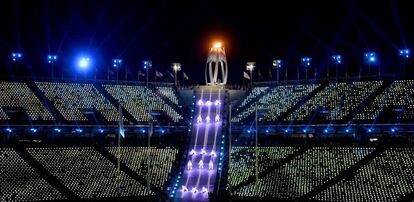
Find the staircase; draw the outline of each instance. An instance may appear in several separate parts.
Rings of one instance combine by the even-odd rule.
[[[191,125],[191,134],[190,141],[188,145],[188,154],[185,154],[185,164],[183,164],[181,182],[179,190],[176,193],[173,200],[188,201],[208,201],[209,197],[209,193],[215,193],[215,186],[218,174],[221,172],[221,148],[219,142],[221,140],[222,132],[223,105],[224,101],[224,90],[219,87],[202,87],[195,91],[196,103],[196,108]]]

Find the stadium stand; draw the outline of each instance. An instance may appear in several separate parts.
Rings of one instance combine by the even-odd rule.
[[[356,172],[354,176],[343,179],[338,183],[330,187],[326,190],[315,196],[312,199],[323,201],[397,201],[406,194],[414,191],[414,152],[413,148],[390,148],[368,163]]]
[[[297,157],[288,163],[270,173],[263,178],[260,178],[257,187],[254,183],[236,190],[236,195],[244,197],[264,197],[284,199],[296,199],[310,191],[315,187],[323,183],[336,176],[340,172],[347,169],[354,164],[370,153],[374,149],[368,148],[335,147],[331,148],[323,147],[314,147],[303,154]]]
[[[248,107],[244,110],[240,112],[236,112],[235,116],[232,118],[232,122],[240,122],[250,115],[252,115],[255,110],[254,106],[257,104],[258,110],[265,112],[264,117],[265,121],[277,121],[279,116],[284,113],[300,101],[302,97],[309,94],[311,92],[316,89],[320,85],[314,84],[310,84],[308,85],[292,85],[280,86],[274,87],[271,91],[260,98],[257,102],[253,103]]]
[[[122,197],[125,196],[146,196],[154,194],[143,185],[140,184],[121,171],[119,176],[115,166],[102,156],[92,147],[69,147],[67,148],[29,148],[28,151],[53,175],[63,182],[63,184],[75,193],[82,198]],[[120,182],[120,187],[118,190],[118,185]]]
[[[250,177],[255,175],[255,149],[252,147],[234,147],[232,152],[232,166],[229,171],[229,183],[233,186],[235,186],[246,180]],[[297,148],[291,147],[259,147],[258,150],[259,157],[258,162],[258,171],[262,172],[268,167],[275,164],[280,160],[297,150]]]
[[[221,149],[219,154],[221,179],[211,185],[215,193],[204,194],[211,196],[215,195],[224,201],[227,194],[237,200],[350,201],[412,201],[414,194],[414,152],[412,135],[414,115],[414,80],[384,80],[378,81],[354,81],[338,82],[322,81],[318,84],[303,83],[273,86],[260,84],[247,92],[231,92],[232,98],[238,96],[237,100],[229,100],[230,92],[225,92],[223,102],[223,130],[219,132]],[[0,201],[87,200],[137,200],[144,199],[175,200],[183,188],[187,154],[190,131],[184,121],[194,115],[189,112],[197,106],[194,89],[178,92],[175,87],[152,84],[147,87],[136,83],[116,85],[109,82],[83,83],[27,82],[0,82],[0,185]],[[228,129],[226,110],[231,101],[238,104],[233,108],[232,148],[231,161],[228,165],[227,135]],[[128,135],[121,139],[121,147],[114,147],[118,142],[118,102],[122,108],[124,119],[131,122],[124,128]],[[33,123],[10,121],[10,111],[25,111]],[[258,122],[258,136],[253,135],[255,129],[248,123],[254,114],[256,104],[262,115]],[[111,124],[89,123],[89,111],[96,112]],[[154,132],[150,138],[151,147],[147,147],[147,135],[150,127],[145,124],[154,119]],[[256,161],[254,142],[256,137],[259,146],[257,164],[258,183],[255,185]],[[202,187],[195,194],[191,187],[186,187],[188,196],[201,193]],[[390,125],[376,120],[384,114]],[[398,112],[397,120],[387,114],[394,111]],[[183,100],[181,96],[188,98],[187,106],[180,105]],[[117,163],[120,155],[120,169],[118,174]],[[305,128],[303,122],[310,123]],[[160,115],[160,122],[155,117]]]
[[[241,102],[238,106],[237,105],[236,111],[241,111],[244,107],[248,105],[254,100],[262,94],[266,92],[266,91],[271,88],[267,86],[263,87],[254,87],[250,92]]]
[[[162,96],[163,96],[168,99],[173,103],[176,105],[180,104],[178,102],[178,97],[176,93],[175,92],[172,87],[156,87],[156,92]]]
[[[306,121],[312,120],[315,112],[321,112],[325,114],[322,121],[340,121],[344,119],[351,111],[355,110],[362,101],[382,85],[382,81],[369,81],[367,82],[337,83],[330,84],[323,89],[305,103],[298,109],[291,114],[285,119],[288,121]]]
[[[119,116],[117,111],[115,107],[109,103],[109,101],[97,91],[97,89],[91,84],[63,83],[35,82],[38,87],[45,95],[50,101],[53,105],[63,116],[67,121],[88,121],[82,110],[89,109],[89,110],[94,109],[100,112],[101,115],[109,122],[116,122]]]
[[[147,172],[147,160],[150,159],[150,182],[163,190],[165,186],[172,169],[172,166],[176,158],[178,151],[177,149],[167,148],[162,149],[153,147],[149,149],[145,147],[123,147],[120,149],[121,157],[121,161],[134,171],[140,175],[146,176]],[[118,156],[118,148],[112,147],[108,148],[109,152],[115,156]]]
[[[31,167],[22,159],[14,149],[10,148],[0,148],[0,165],[1,170],[0,175],[0,201],[30,201],[53,200],[59,200],[66,198],[54,188],[50,185]]]
[[[0,82],[0,120],[7,120],[11,119],[7,115],[3,109],[5,107],[20,107],[24,109],[27,113],[31,120],[44,120],[49,121],[54,119],[50,112],[49,112],[45,106],[43,106],[39,99],[31,92],[29,88],[25,83],[9,82]]]
[[[104,85],[104,88],[119,102],[121,102],[121,104],[127,111],[131,113],[138,122],[149,122],[150,118],[149,110],[154,111],[164,112],[173,122],[178,122],[183,120],[183,116],[170,106],[165,103],[154,91],[144,86],[137,86],[115,85]]]
[[[364,108],[361,112],[356,115],[355,120],[375,120],[379,115],[382,112],[388,108],[391,108],[392,111],[396,109],[401,111],[399,117],[399,119],[411,120],[414,119],[414,80],[397,80],[392,83],[384,92],[376,97],[373,102]]]

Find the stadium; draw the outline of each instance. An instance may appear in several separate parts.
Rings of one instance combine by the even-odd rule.
[[[266,201],[414,201],[414,79],[410,51],[407,45],[394,51],[369,49],[361,50],[354,59],[342,54],[312,50],[312,54],[281,56],[255,60],[246,57],[236,62],[233,53],[245,50],[224,37],[219,40],[209,40],[203,50],[201,65],[191,67],[185,58],[181,64],[174,59],[164,62],[158,55],[133,63],[125,53],[104,61],[95,54],[73,54],[73,60],[57,51],[41,52],[43,62],[36,61],[37,49],[13,48],[7,34],[1,34],[2,43],[7,45],[7,50],[1,49],[0,108],[0,201]],[[21,8],[31,4],[15,1],[2,8]],[[42,6],[47,5],[59,10],[56,2],[42,1]],[[16,11],[4,11],[12,16],[28,17]],[[390,60],[380,56],[388,53]],[[402,14],[405,10],[398,4]],[[126,43],[135,44],[135,39]],[[110,2],[117,9],[118,4]]]

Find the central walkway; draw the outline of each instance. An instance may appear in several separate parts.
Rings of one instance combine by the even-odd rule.
[[[182,186],[177,194],[177,198],[180,198],[184,201],[208,201],[208,192],[213,192],[216,179],[218,166],[219,162],[220,148],[217,143],[222,132],[222,125],[223,95],[222,97],[223,90],[219,88],[210,87],[206,87],[196,91],[196,108],[192,123],[192,130],[191,141],[189,147],[189,153],[186,161],[185,170],[183,174]]]

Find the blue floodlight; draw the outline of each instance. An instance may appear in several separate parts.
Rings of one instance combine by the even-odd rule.
[[[268,133],[269,133],[269,130],[267,128],[265,132]]]
[[[13,129],[9,128],[4,129],[9,133],[13,132],[12,131],[12,130]]]
[[[251,131],[251,130],[247,130],[247,131],[250,135]]]
[[[407,59],[410,57],[410,50],[408,49],[403,49],[399,51],[399,55],[404,58]]]
[[[62,132],[60,131],[62,130],[58,128],[54,128],[54,131],[58,133]]]
[[[307,129],[303,129],[303,131],[302,129],[303,133],[307,133]]]
[[[13,52],[15,53],[12,53],[12,59],[14,62],[19,61],[22,59],[22,53],[17,52]]]
[[[101,133],[104,133],[104,129],[99,129],[100,134]]]
[[[347,133],[349,133],[350,130],[348,128],[344,131]]]
[[[368,133],[371,133],[373,131],[372,128],[369,128],[368,131]]]
[[[290,131],[287,129],[285,129],[284,132],[287,133]]]
[[[32,133],[36,133],[37,131],[37,129],[35,128],[31,128],[29,129]]]
[[[273,60],[273,67],[276,68],[282,68],[282,60],[278,59],[279,60]]]
[[[376,54],[375,52],[368,52],[364,54],[365,60],[366,58],[367,63],[375,63],[377,61]]]
[[[82,57],[78,62],[78,66],[82,69],[87,69],[90,65],[90,58],[88,57]]]
[[[114,68],[119,67],[120,67],[122,63],[122,59],[113,59],[112,61],[113,67],[116,67]]]
[[[79,129],[75,129],[76,132],[78,133],[82,133],[83,131],[84,130],[77,128]]]
[[[48,62],[49,63],[53,63],[57,61],[57,55],[49,55],[47,56]]]
[[[148,70],[146,69],[151,69],[152,65],[152,61],[143,61],[143,69]]]
[[[341,64],[342,62],[342,56],[340,55],[333,55],[332,58],[334,64]]]
[[[329,132],[327,128],[325,130],[324,128],[324,133],[328,133]]]
[[[311,66],[311,64],[312,58],[308,57],[304,57],[300,60],[302,61],[302,65],[306,66],[307,67]]]
[[[397,128],[391,128],[391,132],[394,133],[397,131]]]

